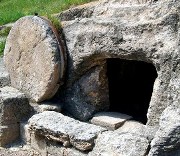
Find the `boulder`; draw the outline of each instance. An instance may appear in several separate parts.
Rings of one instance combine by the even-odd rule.
[[[94,141],[99,133],[100,133],[106,130],[106,129],[90,124],[81,122],[76,120],[69,117],[53,111],[46,111],[39,114],[32,116],[29,120],[29,127],[30,131],[35,133],[36,135],[45,136],[45,138],[59,142],[63,143],[64,146],[67,147],[71,145],[80,150],[85,151],[90,150],[92,149],[94,145]]]
[[[178,84],[179,86],[179,61],[180,57],[179,52],[179,39],[178,35],[179,29],[177,26],[179,21],[179,9],[180,3],[179,1],[169,0],[147,1],[133,0],[129,1],[102,0],[70,9],[60,14],[59,17],[62,21],[62,26],[66,41],[68,52],[68,61],[67,84],[65,91],[62,95],[66,97],[64,102],[71,114],[71,112],[80,119],[88,120],[96,111],[103,110],[107,108],[99,107],[92,101],[87,100],[90,96],[86,94],[85,89],[81,89],[78,81],[87,74],[91,75],[96,72],[92,70],[96,67],[102,67],[109,58],[117,58],[127,60],[141,61],[153,64],[157,72],[158,76],[155,81],[147,115],[148,120],[147,123],[150,126],[158,126],[160,116],[167,106],[171,105],[173,101],[178,101],[178,96],[173,96],[174,92],[177,95],[179,91]],[[83,88],[88,88],[92,84],[86,80],[87,84]],[[96,88],[96,90],[101,89],[102,85]],[[83,97],[83,100],[77,101],[80,99],[79,96]],[[104,91],[108,94],[108,89]],[[71,88],[78,88],[76,90]],[[80,95],[86,95],[84,97]]]
[[[180,108],[178,108],[174,106],[170,106],[166,108],[162,114],[160,120],[160,126],[154,138],[151,143],[151,149],[148,156],[176,156],[180,155]]]
[[[30,107],[28,99],[25,95],[26,94],[22,93],[16,89],[11,87],[5,86],[7,87],[0,88],[0,124],[3,125],[8,125],[18,123],[23,120],[27,119],[29,114],[30,114]]]
[[[7,87],[0,88],[0,146],[4,146],[3,147],[8,144],[11,143],[17,139],[19,139],[18,138],[20,134],[20,127],[19,123],[24,120],[26,120],[30,113],[30,106],[28,100],[28,98],[22,93],[18,91],[18,90],[11,87],[5,86]]]
[[[147,154],[149,145],[148,140],[144,138],[138,136],[134,134],[128,133],[121,133],[109,131],[108,132],[104,132],[98,136],[95,146],[93,150],[93,151],[88,154],[90,156],[144,156]]]
[[[68,88],[64,97],[65,100],[64,109],[71,114],[76,118],[82,121],[86,121],[91,118],[93,114],[97,111],[102,110],[108,110],[109,106],[109,98],[108,93],[109,95],[108,88],[108,80],[106,76],[106,64],[103,65],[98,67],[95,67],[91,69],[91,70],[83,74],[80,79],[79,79],[74,83],[72,87]]]
[[[137,135],[141,137],[143,137],[149,140],[150,142],[153,139],[158,129],[158,127],[150,126],[145,125],[139,122],[131,120],[127,121],[121,126],[121,127],[116,130],[116,132],[123,133],[131,133]]]
[[[0,58],[0,88],[4,87],[5,86],[9,86],[10,84],[10,80],[8,72],[6,71],[4,65],[3,60],[4,59]]]
[[[101,126],[107,128],[109,130],[113,130],[117,129],[125,123],[123,122],[125,122],[133,117],[130,116],[125,114],[123,114],[116,112],[98,112],[100,113],[96,113],[92,119],[89,121],[93,124]]]
[[[28,16],[20,19],[14,24],[7,38],[6,44],[4,52],[4,59],[5,65],[10,75],[11,81],[12,86],[24,92],[33,100],[37,102],[40,102],[50,98],[55,94],[58,89],[63,83],[62,79],[64,74],[65,66],[65,57],[63,51],[62,45],[60,40],[58,40],[59,37],[51,23],[46,19],[36,16]]]

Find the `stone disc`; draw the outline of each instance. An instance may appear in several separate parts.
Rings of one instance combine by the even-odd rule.
[[[27,16],[20,19],[16,22],[11,30],[7,39],[5,48],[4,53],[4,59],[5,65],[10,74],[11,82],[12,86],[23,91],[25,93],[34,101],[39,102],[49,99],[56,93],[60,85],[63,83],[62,80],[64,74],[65,66],[65,60],[63,48],[62,43],[58,40],[58,36],[50,21],[46,19],[36,16]]]

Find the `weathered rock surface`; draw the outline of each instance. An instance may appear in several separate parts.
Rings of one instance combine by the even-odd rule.
[[[28,148],[16,147],[16,150],[14,150],[13,146],[12,148],[8,149],[10,148],[1,148],[0,151],[1,156],[42,156],[40,154],[33,150],[34,149]]]
[[[98,112],[100,113],[96,113],[92,119],[90,120],[92,124],[98,125],[106,128],[110,130],[114,130],[118,128],[123,125],[123,123],[132,118],[132,117],[128,115],[115,112]]]
[[[47,148],[47,150],[48,156],[86,156],[89,154],[83,153],[80,151],[76,149],[72,148],[66,148],[62,146],[56,144],[48,143]]]
[[[130,120],[128,121],[126,121],[120,128],[116,130],[116,132],[123,133],[131,133],[137,135],[141,137],[143,137],[149,140],[150,142],[153,139],[158,129],[158,127],[156,127],[144,125],[142,123],[135,121],[131,120],[133,121]]]
[[[95,146],[92,152],[89,153],[89,156],[129,156],[145,156],[147,153],[148,148],[149,144],[147,139],[140,137],[134,134],[128,133],[120,133],[108,131],[109,132],[104,132],[98,136]]]
[[[50,111],[61,112],[62,110],[62,104],[61,104],[57,101],[54,102],[53,100],[49,101],[46,101],[39,103],[30,102],[30,104],[32,107],[34,111],[34,113],[40,113],[46,111]]]
[[[151,143],[151,149],[149,155],[150,156],[176,156],[180,155],[180,108],[178,108],[174,106],[168,106],[170,107],[166,108],[162,115],[160,119],[160,127]]]
[[[82,76],[79,80],[77,80],[73,86],[67,90],[67,93],[65,97],[66,104],[64,106],[65,109],[69,112],[76,118],[80,120],[85,120],[85,121],[92,117],[92,114],[98,110],[107,110],[109,107],[108,85],[108,81],[106,75],[106,64],[101,66],[93,68]]]
[[[102,132],[106,130],[106,129],[91,124],[80,122],[69,117],[65,116],[60,113],[55,112],[51,111],[45,111],[45,112],[35,115],[31,118],[30,117],[29,124],[30,130],[36,134],[39,134],[51,140],[62,142],[64,146],[68,146],[72,145],[76,148],[83,151],[90,150],[93,148],[94,144],[94,139],[96,139],[97,135]]]
[[[29,145],[31,141],[31,138],[29,130],[29,126],[27,122],[21,122],[20,125],[20,138],[23,143]]]
[[[27,118],[30,112],[30,106],[27,97],[22,93],[18,91],[18,90],[11,87],[6,87],[0,88],[0,146],[5,146],[5,145],[14,141],[19,137],[19,133],[20,129],[19,123],[23,120]]]
[[[152,3],[144,1],[139,4],[137,0],[127,1],[104,0],[106,1],[100,1],[71,9],[62,13],[59,17],[62,21],[62,26],[66,41],[68,52],[68,58],[69,62],[68,66],[67,89],[79,87],[77,81],[83,77],[87,79],[85,73],[90,72],[94,67],[103,66],[105,61],[109,58],[119,58],[129,60],[136,60],[151,63],[155,66],[158,76],[155,81],[151,100],[147,115],[148,119],[147,124],[153,126],[158,125],[160,116],[164,109],[174,101],[178,101],[178,96],[174,96],[179,94],[179,61],[180,57],[179,52],[179,29],[178,25],[179,19],[179,11],[180,1],[166,0],[152,1]],[[81,105],[85,108],[79,108],[80,103],[75,101],[79,95],[84,94],[83,89],[76,92],[72,90],[69,92],[65,92],[64,96],[69,96],[65,101],[69,106],[69,99],[71,99],[73,107],[69,107],[69,111],[75,114],[86,114],[86,107],[89,113],[87,119],[98,109],[91,100]],[[86,86],[91,86],[91,84],[87,81]],[[84,101],[89,98],[89,96],[85,96]],[[96,89],[97,91],[99,89],[98,85]]]
[[[63,83],[62,80],[64,74],[65,66],[65,59],[62,46],[58,40],[55,31],[53,27],[49,21],[37,16],[28,16],[20,19],[15,23],[10,32],[7,39],[5,48],[4,53],[4,57],[5,65],[10,75],[11,81],[12,86],[23,91],[31,98],[35,101],[38,102],[51,98],[55,94],[59,87]]]
[[[10,80],[8,72],[6,71],[4,65],[3,60],[4,59],[0,58],[0,88],[4,87],[5,86],[9,86],[10,84]]]
[[[28,99],[25,95],[25,94],[18,91],[18,90],[11,87],[5,86],[7,87],[0,88],[0,110],[1,108],[0,115],[0,122],[2,125],[6,125],[18,123],[22,120],[28,117],[28,116],[30,112],[30,107]]]

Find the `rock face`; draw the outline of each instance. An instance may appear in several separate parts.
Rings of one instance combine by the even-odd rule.
[[[58,40],[54,29],[48,20],[35,16],[28,16],[20,19],[15,23],[10,32],[7,40],[4,52],[4,57],[5,65],[10,75],[11,81],[12,86],[23,91],[31,98],[35,101],[38,102],[51,98],[55,94],[59,87],[63,83],[62,80],[64,74],[65,66],[65,60],[63,51],[62,46]]]
[[[89,75],[99,74],[92,70],[96,67],[102,67],[108,58],[119,58],[127,60],[134,60],[147,62],[153,64],[156,69],[158,76],[154,84],[153,91],[147,115],[148,119],[147,124],[153,126],[158,125],[160,116],[166,107],[178,100],[180,87],[179,80],[179,71],[180,67],[179,62],[180,58],[179,51],[179,29],[178,25],[179,19],[179,11],[180,2],[178,1],[167,0],[151,1],[143,1],[139,4],[137,0],[127,1],[104,0],[71,9],[60,14],[59,17],[62,21],[63,31],[65,35],[68,52],[68,60],[67,87],[63,96],[66,97],[64,102],[69,108],[69,112],[79,119],[88,119],[95,112],[101,109],[98,104],[87,100],[90,96],[82,89],[80,89],[78,80],[84,79],[88,79]],[[83,97],[86,102],[81,103],[82,107],[80,107],[79,96],[87,95]],[[88,80],[83,88],[87,88],[92,85]],[[109,93],[108,87],[105,87],[104,92]],[[97,84],[96,89],[97,90],[101,89]],[[106,108],[111,104],[106,104]],[[73,88],[78,88],[77,90],[71,89]],[[91,73],[87,75],[86,73]]]
[[[139,137],[134,134],[128,133],[117,133],[109,131],[108,132],[104,132],[104,133],[99,135],[96,141],[96,144],[93,150],[89,155],[90,156],[143,156],[147,154],[147,152],[149,144],[147,139]]]
[[[149,155],[150,156],[161,156],[165,155],[170,156],[176,156],[180,155],[180,108],[178,108],[174,106],[169,106],[171,107],[166,108],[162,115],[160,119],[160,127],[151,143],[151,149]]]
[[[6,71],[4,65],[3,60],[4,59],[0,58],[0,88],[4,87],[5,86],[9,86],[10,84],[10,80],[8,72]]]
[[[102,66],[92,68],[91,70],[86,73],[79,79],[73,84],[73,86],[68,89],[67,90],[65,96],[64,96],[66,103],[63,107],[69,112],[75,117],[81,120],[87,121],[90,117],[91,119],[92,114],[99,110],[108,110],[109,106],[108,85],[106,74],[106,65],[102,65]]]
[[[63,143],[64,146],[67,147],[71,145],[72,145],[76,148],[83,151],[90,150],[93,148],[94,144],[94,139],[96,139],[97,135],[102,132],[106,130],[106,129],[93,125],[81,122],[80,122],[69,117],[65,116],[60,113],[55,112],[51,111],[45,111],[45,112],[35,115],[29,120],[29,125],[30,131],[35,132],[35,134],[38,134],[44,136],[49,139],[52,140]]]
[[[20,127],[19,123],[23,120],[27,118],[30,112],[30,106],[28,100],[24,94],[18,91],[18,90],[11,87],[3,87],[5,88],[0,88],[0,146],[4,146],[16,140],[19,136]]]

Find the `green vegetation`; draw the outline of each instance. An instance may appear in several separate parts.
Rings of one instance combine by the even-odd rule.
[[[7,41],[3,41],[1,42],[0,43],[0,56],[2,56],[5,46],[5,42]]]
[[[28,15],[32,15],[36,13],[37,13],[41,16],[49,16],[47,15],[58,13],[64,10],[69,8],[70,6],[75,5],[86,3],[91,1],[93,0],[0,0],[0,25],[4,25],[4,24],[16,21],[18,19],[23,16]]]
[[[52,23],[54,27],[58,30],[62,29],[61,28],[61,24],[57,18],[53,16],[49,15],[47,17]]]
[[[9,33],[9,32],[11,29],[11,27],[6,27],[1,30],[0,31],[0,36],[2,37],[6,37]]]
[[[38,14],[40,16],[45,16],[49,18],[53,24],[59,31],[61,26],[59,20],[52,16],[52,14],[59,13],[64,10],[68,9],[69,7],[93,1],[94,0],[0,0],[0,26],[9,23],[11,23],[23,16],[30,15]],[[2,57],[5,46],[5,40],[10,31],[11,27],[0,28],[0,57],[1,55]]]

